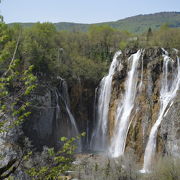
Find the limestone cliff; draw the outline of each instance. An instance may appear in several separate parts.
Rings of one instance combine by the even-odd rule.
[[[62,78],[58,77],[59,78],[51,80],[47,78],[42,78],[39,83],[38,87],[33,95],[32,100],[33,102],[31,108],[32,114],[29,119],[29,120],[24,123],[23,128],[25,135],[29,137],[33,144],[36,149],[41,150],[43,146],[59,147],[61,144],[59,138],[63,136],[68,137],[73,137],[79,134],[79,133],[86,132],[86,137],[82,139],[82,148],[87,150],[89,138],[92,130],[92,126],[91,121],[93,117],[94,90],[96,86],[94,82],[86,82],[78,80],[71,81],[69,84]],[[72,124],[72,119],[76,125],[75,131]]]

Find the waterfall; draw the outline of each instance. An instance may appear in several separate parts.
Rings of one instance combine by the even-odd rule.
[[[121,51],[117,51],[119,52],[116,52],[113,58],[113,60],[110,67],[108,75],[103,78],[100,83],[98,91],[97,110],[96,114],[97,126],[96,126],[92,136],[91,143],[90,147],[94,150],[104,151],[106,147],[107,143],[107,134],[108,118],[109,106],[111,95],[111,93],[112,79],[116,69],[118,67],[119,63],[119,62],[117,59],[118,57],[121,53]]]
[[[59,102],[62,101],[63,103],[68,116],[69,123],[68,123],[70,131],[68,135],[68,138],[77,136],[81,133],[79,133],[75,119],[71,112],[70,108],[70,104],[68,91],[67,84],[65,80],[61,80],[60,88],[56,90],[56,102],[57,100],[56,109],[56,118],[58,118],[60,113],[60,107]],[[82,150],[82,146],[81,141],[78,141],[78,151],[81,151]],[[67,132],[68,134],[68,129]]]
[[[172,59],[168,56],[168,52],[163,49],[158,49],[158,57],[163,57],[163,63],[162,74],[161,72],[160,67],[161,62],[151,58],[152,56],[151,51],[146,54],[146,50],[140,50],[133,54],[128,58],[128,62],[122,60],[118,62],[117,58],[122,52],[116,52],[109,70],[109,74],[102,79],[96,92],[95,107],[95,118],[97,123],[93,132],[90,144],[91,149],[98,151],[104,151],[108,152],[110,156],[115,158],[124,154],[128,132],[133,118],[138,121],[139,116],[143,116],[143,111],[147,109],[148,114],[144,114],[149,118],[151,115],[149,106],[144,108],[144,98],[153,98],[152,95],[158,90],[150,88],[154,82],[158,85],[160,74],[160,86],[159,95],[160,99],[158,103],[160,104],[157,120],[151,130],[145,151],[144,160],[144,165],[141,171],[144,172],[150,170],[151,162],[155,153],[158,129],[163,119],[167,114],[173,103],[173,100],[180,85],[180,61],[177,56],[177,61]],[[126,79],[117,80],[113,86],[116,89],[112,90],[112,86],[113,76],[119,67],[128,69]],[[114,122],[109,122],[109,107],[112,91],[115,96],[119,93],[117,105],[117,98],[113,97],[112,101],[113,114],[114,112],[114,107],[118,106],[114,115],[111,120],[115,119]],[[109,137],[109,127],[114,126],[112,137]],[[124,91],[122,92],[123,85],[118,85],[118,81],[124,83]],[[145,123],[142,133],[144,137],[146,128]],[[142,107],[142,111],[138,112],[137,109]],[[152,69],[153,71],[152,76],[149,75]],[[142,119],[148,123],[149,121],[146,117],[146,120]],[[124,78],[124,71],[122,71],[123,75]],[[162,51],[163,51],[163,55],[161,56]]]
[[[137,90],[138,74],[137,67],[138,69],[138,63],[141,56],[142,51],[140,49],[139,51],[131,56],[128,60],[131,65],[130,70],[129,70],[127,79],[125,83],[125,91],[124,95],[122,99],[119,103],[117,109],[115,123],[115,129],[114,134],[112,138],[111,143],[109,150],[110,155],[113,157],[118,157],[121,155],[123,155],[125,147],[127,135],[130,125],[130,116],[133,108]]]
[[[163,72],[161,84],[160,97],[160,107],[159,114],[157,120],[151,129],[147,145],[146,146],[144,158],[144,162],[143,169],[140,171],[143,173],[149,172],[151,168],[151,166],[152,160],[155,154],[156,148],[156,144],[158,129],[163,119],[166,115],[168,111],[173,103],[173,100],[176,95],[177,90],[179,89],[180,83],[180,61],[178,57],[177,58],[177,64],[169,57],[167,52],[163,49],[164,53],[163,58],[164,56],[163,67]]]

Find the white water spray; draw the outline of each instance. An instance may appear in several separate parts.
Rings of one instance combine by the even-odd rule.
[[[122,101],[119,102],[116,115],[115,129],[111,144],[109,151],[110,155],[113,157],[118,157],[122,155],[123,155],[125,147],[126,141],[127,136],[130,125],[130,116],[133,108],[137,90],[138,74],[137,67],[138,69],[138,63],[141,56],[142,51],[140,49],[138,52],[134,54],[129,58],[129,62],[131,65],[130,70],[128,73],[128,77],[125,83],[125,90],[126,90],[123,98]]]
[[[163,55],[164,59],[163,68],[163,72],[162,83],[160,93],[160,109],[157,121],[156,121],[151,130],[148,142],[145,150],[144,161],[143,169],[141,171],[142,173],[146,173],[150,171],[153,157],[154,157],[156,149],[156,145],[157,135],[158,129],[164,117],[165,117],[173,102],[173,100],[176,95],[177,90],[179,89],[180,83],[180,61],[178,57],[177,60],[176,70],[175,67],[173,69],[173,64],[174,64],[173,60],[168,57],[168,54],[165,50],[165,55]],[[173,77],[168,79],[168,77],[170,74],[169,66],[171,66],[174,75]]]
[[[118,57],[121,53],[121,51],[117,51],[119,52],[116,52],[113,58],[113,60],[110,67],[108,75],[103,78],[100,83],[99,90],[98,94],[99,94],[98,98],[97,107],[97,113],[96,118],[98,122],[98,123],[93,133],[91,141],[91,145],[90,145],[92,149],[100,151],[104,151],[106,147],[107,143],[107,135],[108,119],[109,105],[111,96],[112,80],[115,71],[119,64],[119,62],[117,59]]]

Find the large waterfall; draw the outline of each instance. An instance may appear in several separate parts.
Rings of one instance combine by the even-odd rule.
[[[141,56],[142,51],[140,49],[137,53],[132,55],[128,60],[131,65],[125,85],[125,92],[123,96],[121,101],[119,102],[116,114],[115,123],[115,127],[114,134],[111,141],[110,150],[110,155],[113,157],[117,157],[123,154],[124,152],[126,141],[127,135],[130,125],[130,118],[131,112],[134,106],[134,103],[136,95],[138,78],[138,73],[137,68],[139,63],[138,63]]]
[[[163,71],[161,83],[160,98],[160,107],[159,114],[157,120],[153,126],[150,132],[149,139],[145,150],[144,161],[143,169],[140,171],[143,173],[147,172],[151,169],[151,165],[153,158],[153,157],[155,154],[156,148],[156,144],[158,129],[161,123],[161,122],[166,115],[172,105],[174,97],[176,96],[176,93],[179,88],[180,84],[180,61],[178,57],[177,58],[177,63],[172,59],[169,57],[167,52],[163,50],[165,54],[163,55],[164,59],[163,66]]]
[[[96,116],[97,124],[92,136],[91,143],[91,147],[93,150],[104,151],[106,147],[107,143],[107,136],[108,120],[109,104],[111,96],[111,93],[112,79],[115,72],[115,70],[118,66],[119,64],[118,57],[121,53],[121,51],[117,51],[119,52],[115,53],[113,60],[110,67],[108,75],[103,78],[100,83],[98,91],[98,94],[97,99],[98,97],[97,106],[97,111],[95,112]]]
[[[146,172],[151,169],[151,165],[157,148],[157,138],[158,130],[163,121],[166,117],[170,118],[169,115],[176,112],[175,110],[171,111],[171,107],[176,108],[177,104],[173,107],[173,103],[180,85],[180,61],[177,55],[177,50],[170,51],[170,57],[164,49],[160,48],[155,49],[151,49],[147,49],[135,51],[117,52],[115,55],[109,70],[109,74],[101,80],[100,84],[96,93],[97,98],[95,107],[96,115],[95,117],[96,121],[92,135],[91,143],[91,147],[93,150],[104,151],[108,152],[109,155],[114,158],[118,157],[124,154],[125,148],[126,146],[134,149],[140,160],[144,155],[144,165],[141,172]],[[170,141],[172,137],[177,138],[177,142],[179,142],[178,137],[178,128],[174,127],[174,119],[162,125],[166,127],[167,123],[171,123],[171,131],[167,131],[162,128],[160,133],[160,140],[162,144],[160,148],[165,152],[169,149]],[[176,125],[179,121],[177,115],[175,115]],[[120,61],[116,58],[122,53]],[[167,139],[169,144],[167,146],[166,144]]]

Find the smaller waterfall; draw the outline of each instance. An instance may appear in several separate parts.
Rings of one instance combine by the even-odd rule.
[[[62,100],[64,104],[66,112],[67,112],[69,119],[69,127],[70,131],[68,135],[68,138],[73,137],[74,137],[80,134],[77,127],[75,119],[70,110],[70,104],[68,91],[67,84],[65,80],[61,80],[60,88],[61,90],[59,91],[58,89],[56,92],[57,105],[56,106],[56,118],[58,118],[60,113],[60,108],[59,101]],[[78,151],[81,151],[82,149],[81,141],[79,141],[78,144]]]
[[[118,157],[122,155],[123,155],[125,147],[127,135],[130,125],[130,118],[131,112],[134,106],[134,103],[137,90],[138,74],[138,73],[137,69],[139,60],[141,56],[142,51],[140,49],[139,51],[131,56],[128,60],[131,65],[130,70],[128,73],[128,77],[125,83],[125,90],[126,90],[123,98],[122,101],[119,102],[117,110],[116,115],[115,129],[111,144],[109,151],[111,156],[114,157]]]
[[[160,94],[160,109],[157,121],[156,121],[151,130],[148,142],[145,150],[144,161],[143,169],[140,171],[143,173],[150,172],[148,171],[152,168],[151,167],[152,160],[156,150],[156,144],[158,129],[161,123],[161,122],[166,115],[171,106],[173,102],[173,99],[176,95],[177,90],[179,89],[180,83],[180,61],[178,57],[177,60],[177,65],[169,56],[168,58],[168,54],[163,48],[163,50],[165,54],[163,55],[164,59],[163,66],[163,74],[161,87]],[[177,67],[177,68],[175,67],[176,65]],[[170,79],[169,77],[170,75]]]
[[[119,61],[117,59],[118,57],[121,53],[121,51],[117,51],[119,52],[116,52],[113,58],[113,60],[110,67],[108,75],[103,78],[100,83],[98,91],[98,96],[96,117],[97,122],[98,122],[93,133],[91,141],[91,145],[90,145],[93,150],[104,151],[106,147],[107,143],[107,132],[108,118],[109,106],[111,95],[111,93],[112,79],[115,72],[115,70],[118,66],[119,65]]]

